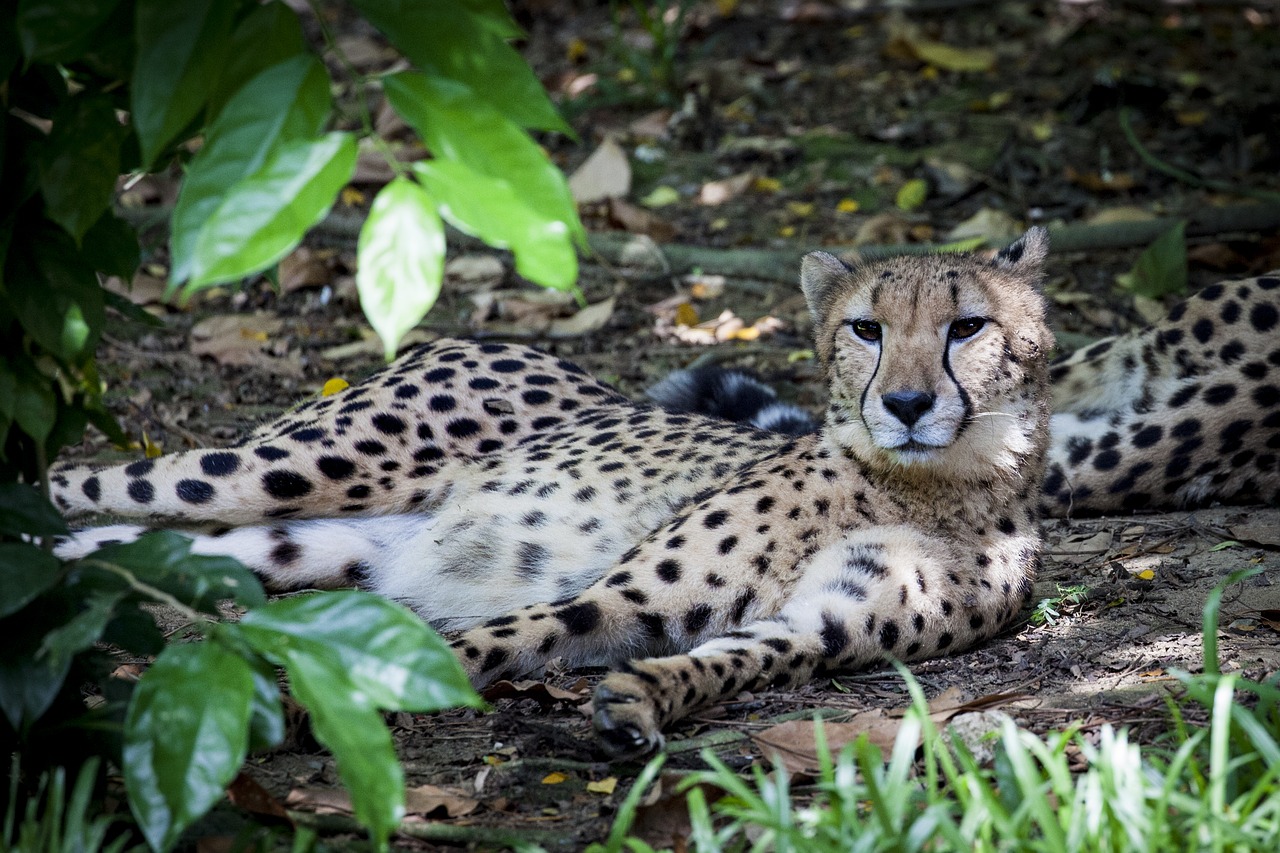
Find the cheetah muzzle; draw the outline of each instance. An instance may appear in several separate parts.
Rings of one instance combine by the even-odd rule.
[[[1103,512],[1221,500],[1277,500],[1280,432],[1276,275],[1211,287],[1152,329],[1102,342],[1051,368],[1052,339],[1038,288],[1047,247],[1045,231],[1034,229],[993,257],[965,254],[924,256],[850,266],[823,252],[806,256],[800,275],[831,400],[817,433],[792,436],[629,401],[573,365],[521,345],[443,340],[413,351],[360,384],[287,413],[229,449],[192,451],[111,468],[62,467],[50,474],[51,493],[65,515],[110,511],[140,523],[84,530],[58,547],[69,558],[159,525],[195,532],[195,552],[236,556],[276,590],[355,585],[403,603],[445,632],[475,685],[536,670],[551,658],[616,667],[594,694],[594,724],[605,747],[616,755],[647,752],[662,744],[662,730],[693,711],[747,690],[797,687],[819,674],[865,666],[889,657],[910,661],[958,651],[989,638],[1016,620],[1039,561],[1039,513]]]

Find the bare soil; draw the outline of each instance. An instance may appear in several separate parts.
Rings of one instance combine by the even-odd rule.
[[[713,247],[817,248],[887,233],[886,242],[943,240],[953,226],[985,209],[1023,222],[1079,222],[1117,208],[1177,216],[1280,185],[1280,18],[1263,7],[1105,4],[953,3],[902,19],[820,3],[741,2],[728,16],[697,3],[678,36],[677,85],[670,91],[618,73],[656,50],[627,14],[619,46],[606,9],[554,0],[527,0],[515,10],[531,34],[525,52],[558,98],[584,84],[588,95],[566,102],[580,141],[547,137],[548,152],[571,172],[609,132],[633,155],[632,203],[661,186],[675,188],[680,200],[657,211],[660,238]],[[966,699],[983,699],[1037,733],[1076,724],[1089,734],[1105,723],[1131,726],[1140,740],[1154,743],[1169,724],[1163,698],[1176,690],[1170,671],[1201,669],[1201,611],[1211,590],[1234,571],[1256,566],[1262,573],[1226,589],[1218,638],[1222,666],[1259,680],[1280,670],[1280,509],[1248,507],[1045,523],[1048,555],[1027,612],[1072,586],[1085,587],[1079,601],[1062,603],[1048,622],[1024,626],[976,650],[911,668],[930,698],[957,687]],[[310,276],[282,276],[282,292],[262,281],[197,297],[185,308],[150,306],[161,325],[114,322],[100,352],[112,409],[131,434],[172,450],[221,444],[316,392],[333,375],[355,380],[379,365],[351,288],[352,245],[322,238],[302,260]],[[599,671],[554,671],[544,680],[563,694],[525,687],[487,712],[391,718],[411,787],[434,784],[465,800],[420,819],[397,843],[417,850],[457,844],[500,849],[507,831],[550,848],[577,849],[603,836],[640,765],[607,763],[593,743],[584,703]],[[688,281],[586,263],[582,285],[590,302],[617,298],[602,329],[551,340],[519,321],[475,322],[472,287],[453,277],[422,333],[517,337],[570,358],[634,395],[670,369],[701,359],[755,368],[801,406],[820,407],[823,395],[806,348],[807,319],[796,287],[735,277],[705,299],[688,298],[700,317],[778,318],[780,329],[757,339],[700,347],[659,335],[662,300],[690,292]],[[750,736],[789,716],[904,707],[907,691],[893,669],[847,675],[797,691],[742,695],[671,732],[669,770],[700,768],[699,745],[712,748],[735,768],[769,759]],[[1064,341],[1074,344],[1133,327],[1141,307],[1113,281],[1135,261],[1139,247],[1052,257],[1048,291]],[[332,761],[312,742],[300,717],[285,748],[254,758],[246,773],[280,801],[297,791],[299,811],[316,811],[319,790],[337,787]],[[1192,287],[1280,263],[1280,234],[1224,234],[1192,242]],[[211,357],[192,354],[192,328],[226,314],[279,321],[266,335],[234,328],[216,334],[256,341],[240,362],[216,346]],[[913,53],[921,40],[995,51],[990,71],[942,70]],[[1118,128],[1118,109],[1134,109],[1133,125],[1151,155],[1202,177],[1207,186],[1175,179],[1146,163]],[[767,180],[715,207],[696,202],[701,185],[750,172]],[[908,213],[895,208],[895,193],[912,177],[929,184],[924,205]],[[662,812],[644,830],[658,843],[673,844],[680,821]],[[620,227],[617,212],[604,204],[583,210],[593,231]],[[90,437],[74,456],[119,459],[102,438]],[[361,22],[340,20],[351,45],[378,46]],[[172,189],[161,182],[139,188],[141,203],[163,202]],[[310,819],[341,844],[343,818]],[[229,835],[226,812],[209,824],[211,836]],[[518,287],[508,257],[503,262],[502,287]],[[163,277],[165,254],[157,248],[151,272]],[[619,780],[612,793],[586,787],[612,778]]]

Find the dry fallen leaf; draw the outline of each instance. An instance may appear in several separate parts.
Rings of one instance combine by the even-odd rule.
[[[329,283],[332,277],[332,272],[326,261],[325,253],[304,246],[282,259],[279,266],[279,282],[281,290],[286,293],[309,287],[316,287]]]
[[[160,305],[165,303],[166,284],[163,279],[140,270],[134,276],[131,282],[126,285],[120,277],[113,276],[107,277],[104,282],[104,287],[108,290],[123,296],[136,305],[142,306],[153,305]]]
[[[449,260],[445,267],[445,278],[448,286],[458,292],[469,293],[494,289],[501,285],[506,275],[506,268],[495,255],[484,253],[463,254]]]
[[[699,193],[698,202],[705,206],[717,206],[740,196],[750,188],[756,180],[754,172],[745,172],[734,176],[716,181],[709,182],[703,185]]]
[[[568,179],[569,188],[574,199],[580,203],[590,203],[627,196],[631,187],[631,169],[625,152],[611,136],[607,136],[596,149]]]
[[[666,241],[672,239],[676,233],[675,227],[666,217],[660,216],[644,208],[617,198],[611,198],[608,202],[609,219],[629,232],[646,234],[654,239]]]
[[[532,699],[545,706],[559,702],[578,704],[586,701],[590,697],[585,688],[577,691],[565,690],[541,681],[528,680],[516,682],[502,680],[489,685],[481,694],[486,701],[491,702],[505,698],[525,698]]]
[[[423,785],[405,789],[405,805],[407,814],[425,817],[443,809],[445,816],[452,818],[463,816],[474,812],[480,805],[479,801],[463,793],[459,790],[431,785]]]
[[[603,794],[608,795],[612,794],[616,788],[618,781],[616,777],[611,776],[598,781],[592,781],[587,783],[585,787],[588,792]]]
[[[560,784],[568,780],[568,775],[559,771],[553,771],[542,778],[541,783],[547,785],[553,785]]]
[[[287,812],[283,805],[253,778],[241,771],[227,788],[228,799],[239,808],[257,815],[289,820]]]
[[[1232,538],[1257,543],[1265,546],[1280,547],[1280,510],[1260,509],[1251,512],[1249,517],[1243,521],[1232,523],[1230,527]]]
[[[815,723],[811,720],[796,720],[782,723],[752,735],[752,740],[761,752],[778,760],[791,774],[815,775],[819,768],[815,735]],[[900,720],[889,717],[880,709],[858,712],[849,722],[837,723],[827,722],[822,725],[830,754],[836,754],[847,744],[865,734],[870,742],[886,752],[891,749],[901,724]]]
[[[210,317],[193,327],[190,334],[190,348],[193,355],[210,357],[222,365],[260,368],[280,375],[300,377],[302,372],[300,362],[296,354],[289,353],[283,341],[275,338],[284,324],[278,317],[262,314],[236,314]]]
[[[552,320],[547,332],[548,336],[558,338],[579,336],[603,328],[613,316],[616,298],[610,297],[600,302],[588,306],[578,311],[570,317]]]

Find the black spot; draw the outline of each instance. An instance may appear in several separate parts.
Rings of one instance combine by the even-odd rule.
[[[516,570],[519,575],[526,578],[541,576],[551,558],[551,553],[547,548],[537,543],[522,542],[517,546],[516,555],[517,562]]]
[[[451,378],[455,375],[455,369],[447,367],[438,367],[429,371],[424,375],[424,379],[429,383],[439,383]]]
[[[325,438],[326,434],[325,430],[317,427],[308,427],[295,430],[289,433],[290,438],[301,443],[312,443]]]
[[[842,623],[835,619],[829,613],[822,613],[822,626],[820,634],[823,645],[823,658],[831,659],[837,656],[848,646],[849,638],[846,630]]]
[[[396,388],[394,395],[397,400],[413,399],[419,395],[420,391],[418,386],[410,384],[403,384]]]
[[[364,455],[373,456],[384,455],[388,449],[382,442],[371,439],[366,439],[355,443],[354,448],[360,453]]]
[[[1009,517],[1000,517],[997,522],[997,527],[1000,532],[1006,535],[1013,535],[1017,530],[1016,525]]]
[[[126,466],[124,470],[126,475],[130,477],[140,477],[150,472],[154,466],[154,461],[150,459],[144,459],[132,463]]]
[[[384,434],[391,435],[399,435],[407,429],[405,421],[394,415],[387,413],[379,413],[372,417],[371,422],[375,429]]]
[[[1252,398],[1257,405],[1268,410],[1280,404],[1280,389],[1273,385],[1267,385],[1256,388],[1251,394]]]
[[[718,550],[721,555],[728,555],[736,546],[739,539],[735,536],[729,536],[719,542],[718,546]]]
[[[370,486],[362,484],[358,484],[347,489],[346,494],[348,498],[357,500],[366,498],[371,494],[371,490]]]
[[[471,389],[482,391],[497,389],[501,383],[491,377],[485,377],[476,377],[471,379],[468,384]]]
[[[521,396],[525,403],[532,405],[542,405],[548,402],[552,399],[552,395],[547,391],[539,389],[531,389],[523,392]]]
[[[937,650],[941,651],[949,647],[952,643],[954,639],[952,634],[948,632],[944,632],[938,637]]]
[[[686,632],[691,635],[697,634],[705,628],[713,612],[711,606],[707,604],[700,604],[693,607],[685,614],[684,621],[684,627]]]
[[[716,510],[706,515],[703,520],[703,525],[708,529],[716,529],[722,526],[728,519],[729,515],[727,511],[723,510]]]
[[[584,602],[571,604],[556,610],[553,615],[565,625],[566,629],[570,634],[580,636],[594,631],[600,623],[601,615],[599,606],[593,602]]]
[[[666,583],[675,583],[680,579],[682,570],[681,564],[677,560],[671,559],[665,559],[658,563],[656,569],[656,573],[659,579]]]
[[[89,476],[82,484],[81,489],[84,495],[91,501],[96,502],[100,499],[101,493],[101,487],[100,482],[97,476]]]
[[[490,363],[490,369],[499,373],[512,373],[521,371],[526,367],[525,362],[515,359],[500,359]]]
[[[193,479],[181,479],[176,483],[175,490],[176,496],[184,502],[194,504],[205,504],[213,498],[215,491],[212,485],[205,481]]]
[[[684,536],[678,534],[669,538],[665,544],[666,549],[674,550],[682,548],[686,541]]]
[[[1255,329],[1260,332],[1266,332],[1276,327],[1280,315],[1274,306],[1264,303],[1254,305],[1250,313],[1250,322]]]
[[[886,619],[881,625],[879,633],[879,642],[882,648],[886,650],[892,650],[896,645],[899,638],[900,632],[898,627],[894,621]]]
[[[274,470],[266,473],[262,479],[263,488],[271,497],[282,500],[305,496],[313,490],[313,486],[310,481],[296,472],[288,470]]]
[[[1207,343],[1214,333],[1214,323],[1210,320],[1206,318],[1202,318],[1193,325],[1191,330],[1196,339],[1201,343]]]
[[[129,497],[137,503],[148,504],[154,500],[154,488],[151,483],[145,480],[136,479],[130,481],[126,490]]]
[[[347,459],[335,456],[325,456],[317,459],[317,468],[327,477],[332,480],[342,480],[351,476],[355,470],[355,464]]]
[[[301,548],[294,542],[290,540],[285,540],[277,544],[272,550],[270,554],[270,558],[275,565],[282,566],[288,566],[295,562],[301,554]]]
[[[1134,447],[1141,448],[1149,447],[1157,443],[1163,436],[1164,431],[1162,426],[1156,425],[1151,425],[1142,429],[1133,436],[1132,441]]]
[[[1230,401],[1236,395],[1236,389],[1234,385],[1226,384],[1222,384],[1208,387],[1202,396],[1205,402],[1215,406],[1220,406]]]
[[[453,437],[461,439],[471,436],[479,432],[481,428],[479,423],[473,419],[469,418],[460,418],[449,422],[446,426],[446,432]]]
[[[267,461],[276,461],[286,458],[291,454],[286,450],[270,446],[262,446],[254,449],[254,454],[259,457]]]
[[[486,655],[482,664],[482,671],[488,671],[498,667],[505,663],[509,657],[509,653],[504,649],[499,647],[495,647],[490,649]]]
[[[428,402],[428,407],[433,412],[442,413],[451,411],[457,407],[457,402],[453,396],[445,394],[439,394],[431,397]]]
[[[223,451],[204,454],[200,460],[200,466],[203,473],[207,476],[219,477],[231,475],[237,471],[240,465],[240,457],[235,453]]]
[[[1110,470],[1116,467],[1120,461],[1120,454],[1114,450],[1107,450],[1097,454],[1093,461],[1093,465],[1096,470]]]
[[[651,638],[655,640],[663,639],[666,635],[665,624],[662,616],[654,613],[649,613],[641,612],[636,617],[642,631]]]

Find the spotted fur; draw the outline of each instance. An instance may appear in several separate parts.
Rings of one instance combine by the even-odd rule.
[[[1036,228],[993,259],[958,254],[904,259],[850,268],[827,254],[806,257],[801,275],[831,400],[820,434],[786,437],[694,414],[674,413],[628,401],[571,365],[522,346],[445,341],[419,349],[357,386],[284,415],[232,449],[191,452],[110,469],[60,468],[51,477],[52,494],[66,515],[107,511],[155,525],[207,530],[194,538],[196,551],[237,556],[277,589],[355,585],[403,602],[441,629],[463,631],[453,646],[475,684],[536,669],[551,658],[616,666],[595,693],[595,725],[606,746],[619,753],[641,752],[660,744],[662,728],[699,707],[748,689],[799,685],[819,672],[858,667],[887,656],[910,660],[956,651],[988,638],[1016,618],[1039,559],[1038,504],[1057,512],[1113,508],[1125,495],[1112,491],[1136,464],[1098,465],[1097,453],[1139,443],[1151,424],[1171,432],[1181,414],[1164,388],[1103,397],[1105,405],[1067,394],[1063,424],[1085,424],[1094,444],[1082,460],[1071,461],[1078,433],[1057,433],[1050,448],[1049,333],[1037,284],[1048,245]],[[1275,500],[1280,476],[1256,459],[1279,435],[1266,379],[1278,369],[1274,338],[1255,334],[1229,368],[1242,372],[1261,362],[1265,375],[1217,407],[1230,423],[1248,418],[1242,448],[1254,450],[1256,475],[1202,489],[1149,490],[1151,506],[1241,494]],[[1061,375],[1068,385],[1078,370],[1112,371],[1110,352],[1151,352],[1161,369],[1200,386],[1188,399],[1203,406],[1213,365],[1170,334],[1199,309],[1195,300],[1169,325],[1070,362]],[[105,540],[135,537],[141,525],[87,530],[60,545],[61,554],[77,557]],[[1272,278],[1253,279],[1244,322],[1275,305]],[[1216,443],[1183,448],[1193,468],[1223,460]]]

